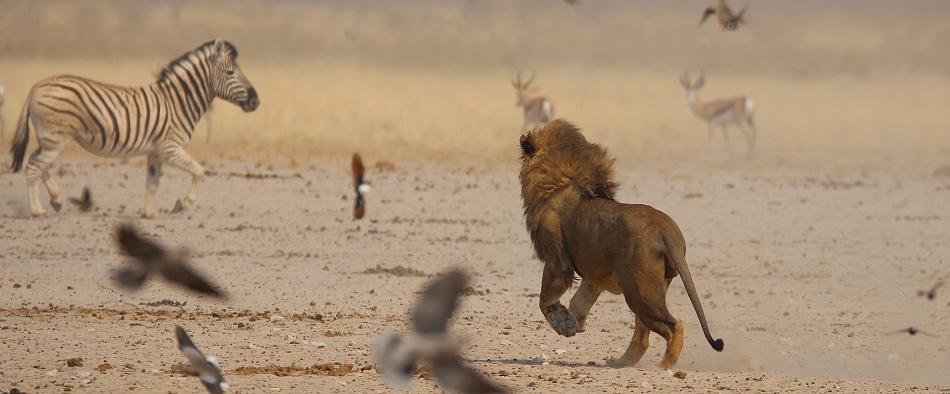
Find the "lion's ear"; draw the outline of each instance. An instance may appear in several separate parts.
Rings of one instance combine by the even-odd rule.
[[[520,139],[520,143],[523,154],[527,157],[532,157],[536,152],[536,148],[530,134],[527,133],[522,135]]]

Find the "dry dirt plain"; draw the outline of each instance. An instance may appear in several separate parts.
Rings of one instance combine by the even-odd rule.
[[[16,387],[30,392],[199,391],[198,380],[178,374],[173,367],[183,360],[174,343],[172,327],[183,324],[206,353],[218,356],[235,392],[388,392],[373,368],[372,342],[380,332],[405,330],[406,312],[425,279],[455,265],[475,271],[473,290],[463,300],[453,329],[471,340],[464,353],[477,367],[510,387],[527,392],[752,391],[950,391],[947,374],[950,297],[942,293],[932,302],[915,295],[947,274],[950,181],[926,173],[894,175],[854,172],[815,175],[750,169],[738,162],[718,162],[706,167],[637,168],[620,164],[620,200],[648,203],[673,215],[683,228],[689,244],[688,257],[715,335],[726,339],[726,352],[716,353],[706,345],[679,280],[668,297],[674,314],[687,323],[687,343],[678,369],[688,373],[679,380],[653,367],[665,343],[658,337],[639,368],[617,370],[604,367],[604,357],[620,355],[631,335],[633,318],[619,296],[604,295],[594,308],[587,332],[567,340],[548,328],[536,306],[540,270],[522,224],[515,164],[489,167],[385,161],[368,174],[374,185],[364,221],[351,219],[347,162],[314,161],[292,167],[209,161],[210,176],[193,211],[144,222],[137,218],[144,189],[144,166],[140,158],[124,162],[74,157],[59,169],[65,191],[74,196],[85,184],[91,187],[98,209],[84,214],[71,207],[42,219],[28,219],[22,175],[0,174],[0,265],[0,354],[0,388]],[[128,221],[170,245],[188,245],[196,266],[219,282],[232,295],[230,303],[210,302],[155,281],[139,294],[118,292],[107,278],[123,262],[110,237],[115,224]],[[188,178],[170,170],[159,193],[161,205],[168,208],[187,187]],[[938,336],[888,334],[911,325]],[[432,381],[420,379],[411,391],[426,392],[436,389]],[[67,367],[66,359],[82,357],[82,367]]]

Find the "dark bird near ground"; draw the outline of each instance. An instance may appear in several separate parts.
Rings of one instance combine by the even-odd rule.
[[[228,387],[228,383],[224,378],[219,365],[217,359],[213,357],[206,357],[195,345],[182,327],[176,326],[175,330],[179,349],[188,359],[190,364],[191,370],[201,381],[209,393],[216,394],[222,394]]]
[[[936,291],[945,284],[942,280],[933,286],[930,290],[918,290],[917,295],[921,297],[925,297],[929,300],[934,300],[936,297]]]
[[[908,334],[914,336],[920,334],[932,337],[936,337],[936,335],[926,332],[920,330],[914,327],[910,327],[888,333],[892,335],[899,334]]]
[[[116,240],[121,250],[133,259],[128,266],[117,271],[115,279],[120,287],[131,290],[139,290],[151,274],[156,273],[164,277],[167,281],[172,282],[196,292],[223,299],[227,297],[206,279],[190,268],[188,264],[185,251],[168,251],[160,245],[137,234],[132,225],[128,224],[121,224],[116,231]]]
[[[460,341],[448,335],[447,329],[448,321],[455,312],[460,297],[467,286],[469,279],[467,274],[460,270],[452,270],[431,281],[423,291],[413,310],[410,318],[411,334],[404,336],[392,334],[382,336],[377,344],[377,368],[391,385],[398,387],[407,385],[415,374],[421,361],[429,361],[435,379],[444,389],[464,393],[507,393],[508,389],[491,381],[463,361],[459,353]]]
[[[78,208],[81,212],[87,212],[91,210],[93,206],[90,189],[84,186],[81,198],[69,197],[68,201]]]
[[[370,190],[370,184],[364,180],[365,169],[359,154],[354,154],[351,162],[354,190],[356,195],[353,214],[355,219],[361,219],[365,214],[365,198],[364,194]]]
[[[699,25],[701,25],[713,14],[717,15],[721,29],[729,31],[733,31],[737,29],[741,23],[745,23],[744,15],[747,10],[748,1],[738,13],[734,13],[732,9],[728,5],[725,0],[719,0],[717,5],[707,7],[704,11],[702,18]]]

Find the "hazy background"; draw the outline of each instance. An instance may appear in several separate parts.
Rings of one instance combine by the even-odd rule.
[[[558,0],[491,1],[487,0],[315,1],[5,1],[0,16],[0,81],[7,89],[7,144],[27,90],[39,79],[67,72],[119,84],[146,85],[164,63],[214,37],[230,39],[239,47],[242,68],[261,94],[262,107],[249,116],[221,101],[215,106],[213,142],[206,148],[202,130],[191,148],[195,153],[288,158],[347,155],[356,150],[372,157],[422,160],[465,159],[511,163],[515,158],[522,117],[509,81],[516,69],[536,70],[539,89],[555,103],[555,115],[576,122],[592,140],[608,145],[622,164],[726,163],[765,168],[831,166],[931,171],[950,159],[950,122],[944,109],[950,98],[950,59],[944,43],[950,42],[950,3],[943,1],[753,1],[748,12],[749,24],[735,32],[721,32],[714,22],[696,27],[706,1],[581,0],[575,7]],[[677,76],[686,69],[707,74],[702,99],[745,94],[755,99],[760,135],[756,160],[728,162],[718,133],[706,158],[706,125],[690,113]],[[733,145],[742,148],[741,134],[733,130]]]

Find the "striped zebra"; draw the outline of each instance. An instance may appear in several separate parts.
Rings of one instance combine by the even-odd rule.
[[[60,190],[50,170],[51,165],[64,148],[70,138],[88,151],[99,156],[118,158],[147,155],[147,175],[144,217],[151,218],[157,216],[153,201],[158,187],[163,165],[167,163],[192,175],[191,189],[185,197],[177,201],[173,213],[186,209],[197,199],[197,187],[204,177],[204,168],[186,152],[185,148],[192,138],[196,125],[216,96],[239,106],[246,112],[253,112],[259,105],[258,94],[236,64],[238,52],[232,44],[221,39],[208,42],[174,60],[164,67],[155,83],[141,87],[118,87],[71,75],[56,76],[42,81],[33,86],[20,114],[11,152],[13,156],[12,170],[16,172],[22,169],[30,132],[29,123],[34,125],[39,146],[32,154],[26,164],[27,186],[31,213],[36,217],[46,213],[40,199],[39,180],[43,181],[50,197],[50,206],[57,211],[61,208]]]
[[[4,140],[5,134],[5,119],[2,110],[3,104],[5,100],[5,87],[2,85],[0,85],[0,144]]]

